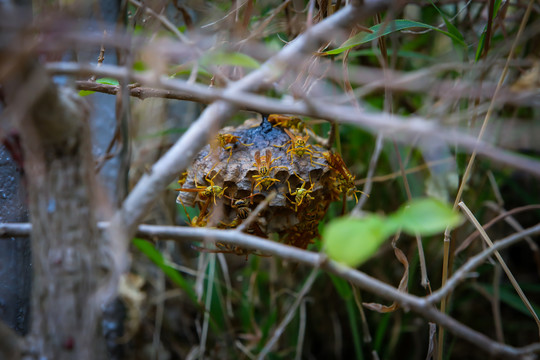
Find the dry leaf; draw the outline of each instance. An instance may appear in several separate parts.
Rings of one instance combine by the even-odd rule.
[[[399,285],[398,290],[402,292],[407,292],[407,288],[409,273],[409,264],[407,259],[404,253],[396,246],[395,241],[393,241],[392,246],[394,250],[395,255],[399,262],[403,264],[405,270]],[[363,303],[363,306],[373,311],[384,313],[392,312],[398,309],[399,307],[398,303],[394,302],[392,305],[388,306],[376,303]]]

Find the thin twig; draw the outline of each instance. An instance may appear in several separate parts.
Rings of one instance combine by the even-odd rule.
[[[426,302],[433,304],[437,303],[455,289],[460,282],[467,278],[468,273],[483,263],[492,256],[495,251],[498,251],[508,247],[528,236],[534,235],[540,233],[540,224],[536,225],[519,232],[517,232],[509,236],[494,243],[494,247],[488,247],[480,253],[471,258],[454,273],[451,278],[448,279],[444,287],[442,287],[426,298]]]
[[[503,219],[508,216],[510,216],[523,211],[527,211],[531,210],[540,209],[540,205],[536,204],[537,205],[528,205],[520,207],[515,208],[509,211],[506,211],[500,214],[482,226],[483,230],[488,230],[492,225],[496,224],[499,220]],[[456,255],[465,250],[476,237],[480,234],[479,231],[476,230],[468,236],[456,250],[454,255]]]
[[[208,97],[208,93],[206,97],[195,91],[188,92],[184,91],[162,89],[138,86],[129,86],[130,96],[138,98],[143,100],[149,98],[159,98],[172,99],[186,101],[192,101],[204,104],[208,104],[217,98],[214,96]],[[90,81],[76,81],[76,85],[78,90],[94,91],[114,95],[118,93],[120,87],[116,85],[101,84]],[[198,84],[192,83],[192,85],[201,86]],[[189,84],[189,79],[185,84]],[[214,90],[210,89],[210,93]]]
[[[363,342],[368,345],[373,346],[371,345],[372,337],[370,333],[368,321],[364,310],[361,294],[357,287],[351,286],[354,299],[355,303],[360,314],[362,327]]]
[[[279,339],[283,333],[286,327],[293,318],[297,310],[304,298],[311,288],[319,272],[319,268],[314,268],[304,284],[302,288],[298,294],[295,300],[289,309],[287,313],[275,330],[271,338],[267,342],[259,354],[257,359],[261,360],[265,358],[265,357]]]
[[[211,22],[201,26],[201,28],[206,28],[214,25],[220,22],[225,20],[230,16],[234,14],[235,15],[237,14],[241,7],[245,5],[247,2],[247,0],[245,0],[240,4],[235,7],[221,18],[217,20]]]
[[[362,192],[361,197],[359,201],[355,206],[351,212],[352,215],[360,215],[363,207],[367,201],[372,189],[373,180],[373,175],[375,171],[381,152],[382,154],[383,143],[384,137],[382,133],[378,133],[375,144],[374,150],[370,160],[368,170],[364,187],[362,188]]]
[[[239,232],[243,232],[258,216],[261,211],[266,208],[273,199],[277,196],[277,192],[276,191],[272,191],[262,202],[258,204],[258,205],[250,214],[235,230]]]
[[[130,3],[139,8],[142,8],[146,12],[157,19],[164,27],[170,31],[181,41],[187,44],[192,44],[194,43],[190,40],[176,28],[176,26],[169,21],[165,16],[158,14],[148,6],[136,0],[129,0]]]
[[[519,222],[515,219],[513,215],[508,212],[503,208],[495,203],[489,201],[485,203],[487,207],[495,211],[499,212],[500,215],[504,215],[505,222],[510,225],[513,229],[517,231],[521,231],[524,229]],[[526,237],[525,239],[532,253],[537,266],[537,270],[540,275],[540,249],[537,243],[530,237]],[[536,206],[540,207],[539,205]]]
[[[307,321],[306,310],[306,305],[307,299],[303,299],[301,302],[299,312],[299,326],[297,342],[296,349],[295,360],[302,360],[302,353],[305,335],[306,325]]]
[[[227,314],[231,318],[234,316],[233,311],[231,298],[232,294],[232,284],[228,268],[227,262],[223,254],[218,254],[218,258],[226,285],[225,290],[226,290],[225,299]]]
[[[526,307],[529,311],[533,317],[536,323],[538,328],[539,335],[540,337],[540,320],[525,294],[522,290],[519,284],[506,264],[504,260],[498,251],[495,251],[494,254],[511,283]],[[460,202],[458,205],[464,212],[466,216],[479,232],[484,240],[488,245],[491,249],[493,247],[493,243],[489,237],[476,218],[469,209],[464,202]]]
[[[261,35],[264,29],[268,28],[267,27],[270,23],[275,17],[278,14],[282,11],[287,7],[291,0],[285,0],[275,9],[274,9],[272,13],[266,17],[258,27],[252,31],[250,31],[249,36],[239,42],[239,44],[243,44],[250,41],[255,38]]]
[[[430,162],[409,168],[404,170],[406,174],[410,174],[430,168],[439,165],[455,160],[451,157],[442,159]],[[373,183],[378,182],[383,182],[395,179],[402,175],[400,171],[398,171],[385,175],[381,175],[372,177],[371,180]],[[367,178],[362,179],[355,180],[355,185],[361,185],[367,182]]]

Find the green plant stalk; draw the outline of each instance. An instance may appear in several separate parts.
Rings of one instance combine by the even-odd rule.
[[[208,271],[207,283],[205,303],[205,311],[203,319],[203,323],[201,337],[199,354],[202,359],[204,355],[210,319],[211,306],[213,294],[213,288],[215,276],[215,272],[216,254],[211,253],[207,255],[209,256]]]
[[[363,359],[362,347],[361,344],[359,331],[356,318],[355,306],[355,302],[353,298],[352,288],[350,284],[343,279],[332,274],[328,274],[336,290],[341,298],[342,298],[346,305],[351,331],[353,336],[353,340],[355,351],[357,355],[357,359]]]
[[[382,349],[381,349],[385,334],[386,334],[389,322],[390,322],[391,317],[391,313],[386,313],[388,314],[382,314],[380,322],[375,335],[374,346],[375,351],[376,351],[381,354]]]
[[[489,3],[488,16],[487,29],[486,27],[485,45],[483,49],[483,56],[484,60],[487,56],[487,52],[488,53],[492,35],[493,23],[493,19],[495,4],[495,0],[490,0]]]
[[[356,317],[354,300],[350,297],[346,302],[346,306],[350,325],[352,334],[356,357],[359,360],[363,360],[362,343],[361,345],[360,333],[357,322],[357,317]]]
[[[488,23],[485,27],[479,41],[477,50],[475,56],[475,62],[478,62],[481,58],[485,58],[489,50],[489,46],[490,40],[492,36],[492,24],[494,19],[497,15],[500,9],[501,0],[490,0],[488,15],[489,13]]]
[[[192,301],[195,305],[200,306],[195,293],[192,287],[183,277],[178,271],[164,263],[163,257],[159,251],[149,242],[145,240],[136,238],[133,240],[133,244],[153,262],[176,284],[186,292],[188,296]]]
[[[454,49],[459,52],[461,51],[465,58],[466,58],[467,51],[463,51],[466,47],[463,36],[459,30],[454,26],[448,18],[435,4],[432,0],[429,1],[442,18],[448,30],[449,37],[450,37],[454,45]]]

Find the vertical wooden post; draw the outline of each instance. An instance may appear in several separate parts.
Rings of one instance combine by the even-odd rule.
[[[25,157],[25,170],[28,181],[30,214],[32,225],[33,284],[31,318],[31,341],[40,358],[63,360],[68,359],[106,359],[105,342],[100,331],[101,300],[98,295],[101,279],[105,279],[110,269],[110,258],[105,251],[105,244],[97,228],[95,217],[96,196],[94,166],[91,154],[90,135],[87,119],[88,113],[77,95],[72,90],[59,88],[46,76],[38,66],[32,66],[27,84],[37,84],[29,88],[36,89],[35,100],[26,111],[28,116],[22,116],[20,129]]]

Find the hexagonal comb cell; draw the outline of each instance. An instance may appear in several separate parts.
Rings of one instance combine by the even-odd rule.
[[[220,228],[235,228],[243,222],[261,201],[275,190],[276,196],[258,215],[246,231],[259,236],[267,237],[272,233],[278,233],[283,242],[305,249],[318,234],[318,223],[324,217],[331,201],[339,197],[339,174],[328,163],[328,151],[317,145],[308,144],[309,135],[305,135],[304,126],[300,119],[281,115],[270,115],[269,119],[265,116],[259,126],[249,127],[245,125],[235,128],[230,127],[222,129],[211,144],[207,145],[196,157],[189,170],[181,176],[181,187],[177,200],[181,204],[199,208],[200,214],[190,222],[192,226],[214,226]],[[232,252],[243,255],[248,253],[235,248],[225,252]]]

